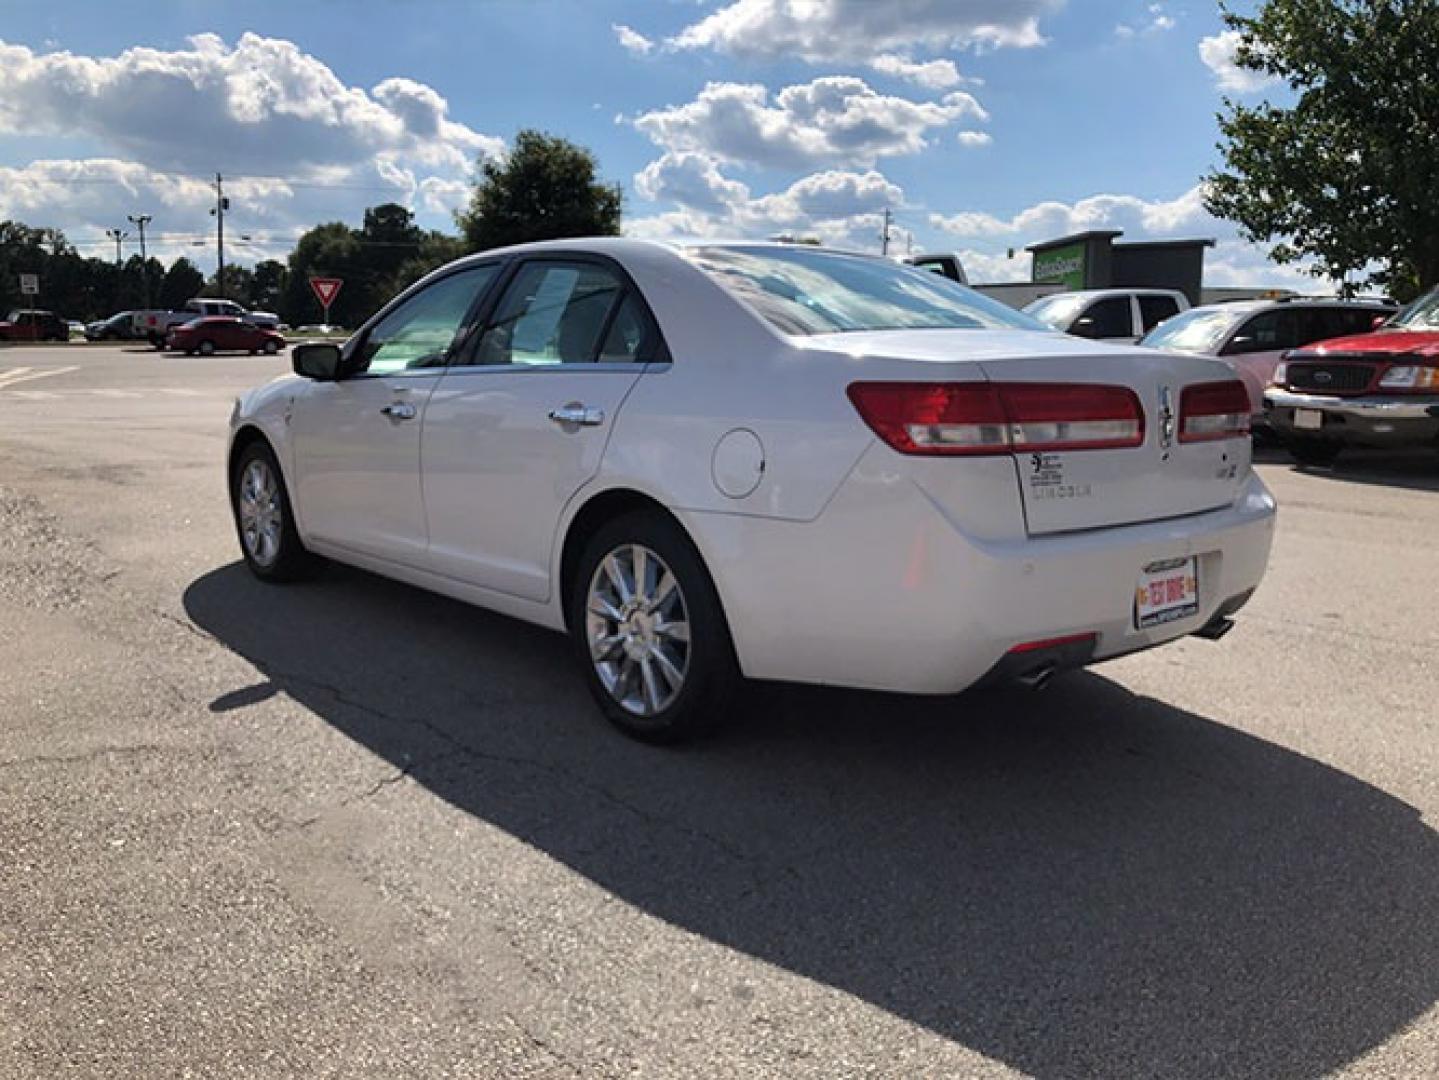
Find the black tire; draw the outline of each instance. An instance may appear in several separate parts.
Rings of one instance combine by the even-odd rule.
[[[242,449],[229,481],[232,512],[243,558],[250,569],[258,578],[270,582],[282,582],[298,580],[313,575],[320,560],[305,548],[295,527],[294,518],[283,475],[273,452],[266,441],[257,439]],[[273,503],[279,514],[278,545],[273,555],[267,555],[265,549],[253,550],[256,546],[246,538],[246,526],[242,518],[241,489],[252,463],[259,463],[273,477],[275,488]]]
[[[199,342],[197,347],[200,354],[204,356],[212,356],[216,351],[216,347],[213,341],[206,339]]]
[[[263,352],[268,356],[273,356],[277,354],[279,350],[279,344],[273,340],[267,340],[263,346]]]
[[[726,718],[741,681],[730,633],[713,581],[688,537],[673,519],[658,511],[636,511],[607,522],[589,539],[579,559],[567,599],[568,624],[575,652],[588,686],[602,713],[625,734],[650,743],[674,743],[692,739],[715,729]],[[603,562],[610,554],[634,545],[647,549],[667,566],[676,581],[688,629],[683,680],[670,702],[650,715],[637,714],[619,701],[605,684],[591,655],[588,607],[591,586]],[[615,651],[620,663],[625,663],[620,650]]]
[[[1343,451],[1343,445],[1336,441],[1302,437],[1291,437],[1286,443],[1286,449],[1296,461],[1304,465],[1322,467],[1332,465]]]

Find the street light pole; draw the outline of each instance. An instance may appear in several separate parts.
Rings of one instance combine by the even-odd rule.
[[[106,232],[107,237],[114,240],[116,247],[115,264],[118,272],[121,266],[122,254],[121,246],[124,239],[128,238],[129,232],[118,229],[107,229]]]
[[[147,256],[145,240],[145,227],[153,219],[152,215],[146,214],[140,215],[127,215],[129,222],[138,227],[140,250],[142,261],[141,267],[144,308],[148,310],[150,301]]]

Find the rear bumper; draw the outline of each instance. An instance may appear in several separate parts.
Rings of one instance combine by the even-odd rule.
[[[1347,398],[1314,394],[1271,388],[1265,392],[1264,407],[1271,426],[1281,434],[1318,438],[1349,444],[1375,446],[1421,445],[1439,440],[1439,396],[1390,395]],[[1296,428],[1294,418],[1297,408],[1322,413],[1322,427],[1317,430]]]
[[[861,470],[846,482],[819,518],[809,523],[719,514],[692,514],[685,517],[721,593],[743,671],[751,677],[929,694],[957,693],[981,680],[1021,644],[1082,636],[1090,637],[1076,663],[1106,659],[1187,636],[1243,603],[1264,575],[1272,540],[1275,503],[1257,476],[1251,476],[1233,505],[1177,519],[1053,536],[994,541],[967,535],[912,484],[868,485]],[[1141,630],[1134,627],[1134,592],[1143,568],[1154,562],[1192,555],[1198,557],[1199,610],[1191,616]]]

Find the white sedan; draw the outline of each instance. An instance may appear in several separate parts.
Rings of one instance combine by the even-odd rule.
[[[1053,673],[1191,635],[1219,637],[1262,579],[1271,545],[1275,503],[1251,468],[1247,394],[1222,361],[1105,345],[1047,333],[1026,317],[927,271],[865,256],[777,244],[685,248],[602,238],[528,245],[467,257],[431,274],[394,300],[345,343],[295,346],[295,373],[242,397],[232,416],[228,477],[244,559],[262,580],[292,579],[325,556],[570,634],[600,709],[628,733],[655,740],[688,737],[720,719],[741,677],[942,695],[999,678],[1042,684]]]

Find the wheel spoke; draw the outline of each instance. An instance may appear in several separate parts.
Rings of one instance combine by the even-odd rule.
[[[661,576],[658,584],[648,604],[648,610],[652,612],[658,611],[674,593],[676,588],[676,582],[672,573],[666,568]]]
[[[688,643],[690,639],[688,622],[681,620],[675,621],[662,621],[657,623],[655,629],[659,635],[673,641]]]
[[[626,578],[616,553],[611,553],[605,560],[603,566],[606,575],[609,579],[622,605],[627,604],[634,598],[634,591],[632,585]]]
[[[650,563],[646,549],[637,545],[630,548],[632,570],[635,594],[635,599],[642,605],[647,603],[648,591],[648,572]]]
[[[651,653],[654,663],[667,683],[671,693],[677,692],[683,682],[684,676],[680,668],[664,650],[663,646],[656,646]]]
[[[655,666],[650,657],[646,657],[638,663],[642,674],[644,699],[649,711],[654,714],[660,712],[662,696],[655,670]]]
[[[623,616],[617,607],[606,598],[598,593],[593,593],[590,598],[588,608],[590,613],[617,623],[623,620]]]
[[[621,634],[608,634],[591,640],[591,655],[597,661],[608,661],[616,659],[619,650],[623,642]]]

